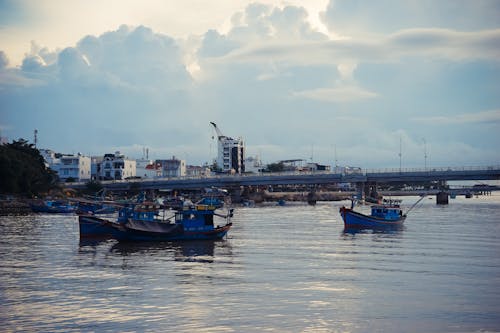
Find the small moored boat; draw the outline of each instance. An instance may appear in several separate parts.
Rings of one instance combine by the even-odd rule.
[[[344,221],[345,229],[372,229],[397,228],[402,226],[409,212],[422,200],[427,196],[422,194],[422,197],[409,208],[405,214],[400,206],[401,200],[396,200],[392,199],[383,201],[383,203],[371,206],[371,214],[367,215],[353,210],[354,206],[354,201],[352,201],[351,208],[341,207],[339,211]]]
[[[31,203],[30,206],[33,212],[52,213],[71,213],[76,212],[77,206],[65,201],[59,200],[44,200],[42,201],[36,201]]]
[[[353,228],[361,229],[366,228],[379,228],[401,226],[404,222],[407,215],[402,213],[403,212],[399,205],[400,201],[391,200],[383,204],[371,206],[371,214],[369,215],[364,214],[354,211],[353,207],[349,208],[343,207],[340,208],[340,213],[344,221],[344,225],[346,229]]]

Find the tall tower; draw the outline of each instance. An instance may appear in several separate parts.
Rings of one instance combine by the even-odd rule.
[[[234,169],[234,172],[240,174],[245,171],[244,161],[245,157],[245,152],[244,143],[242,138],[233,139],[233,138],[223,135],[216,125],[215,123],[211,122],[217,134],[218,138],[218,153],[216,161],[218,166],[221,167],[224,172],[232,172]]]

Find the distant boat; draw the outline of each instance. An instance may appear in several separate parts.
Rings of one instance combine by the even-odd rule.
[[[36,201],[31,203],[30,206],[33,212],[52,213],[71,213],[76,212],[77,206],[65,201],[61,200],[44,200],[42,201]]]
[[[79,201],[77,211],[76,209],[77,214],[111,214],[115,212],[117,207],[113,204],[108,204],[103,202],[93,201],[95,202],[89,201]]]
[[[216,212],[218,206],[203,204],[189,204],[177,210],[161,210],[161,206],[151,203],[143,202],[143,203],[126,206],[119,210],[118,220],[114,221],[104,219],[91,215],[79,215],[80,237],[107,237],[122,240],[145,241],[167,241],[209,239],[220,239],[224,237],[232,226],[231,219],[233,215],[232,208],[224,215]],[[221,219],[224,224],[215,226],[215,219]],[[165,215],[171,212],[175,214],[169,217]]]
[[[425,196],[423,196],[404,214],[400,206],[401,200],[384,200],[382,204],[375,205],[371,206],[371,214],[369,215],[363,214],[353,210],[354,203],[351,208],[341,207],[339,211],[343,219],[345,229],[366,229],[389,228],[391,227],[396,228],[402,226],[407,216],[408,212],[412,210]]]

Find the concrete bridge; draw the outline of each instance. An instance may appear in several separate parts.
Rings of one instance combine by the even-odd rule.
[[[440,181],[491,180],[500,180],[500,165],[494,166],[472,167],[454,167],[419,169],[392,169],[364,170],[348,173],[321,172],[279,173],[251,175],[219,175],[208,177],[192,177],[149,179],[139,179],[115,181],[103,181],[102,186],[110,191],[143,190],[176,189],[197,189],[210,187],[233,188],[241,186],[292,185],[313,185],[341,183],[372,184],[380,183],[403,182],[409,183],[414,182]],[[65,183],[65,187],[80,189],[85,187],[86,183]]]

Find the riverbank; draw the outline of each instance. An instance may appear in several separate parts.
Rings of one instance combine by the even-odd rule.
[[[9,199],[0,199],[0,216],[11,215],[25,215],[31,213],[31,208],[29,204],[26,200],[17,198],[13,198]]]

